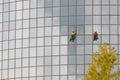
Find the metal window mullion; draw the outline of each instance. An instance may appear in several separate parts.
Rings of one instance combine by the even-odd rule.
[[[30,16],[30,10],[31,10],[30,6],[31,0],[29,0],[29,45],[28,54],[29,52],[28,57],[28,62],[29,60],[28,65],[28,80],[30,80],[30,19],[31,21]]]
[[[1,64],[1,80],[2,80],[2,75],[3,71],[2,73],[3,69],[2,71],[3,65],[3,31],[4,25],[3,24],[4,18],[2,17],[2,44],[1,51],[2,49],[1,54],[1,61],[2,59]],[[3,5],[2,10],[2,16],[5,16],[4,15],[4,3],[1,5]]]
[[[37,47],[38,42],[38,36],[37,38],[38,30],[38,25],[37,27],[38,23],[38,0],[36,0],[36,76],[36,80],[39,80],[37,78],[38,78],[37,74],[37,70],[38,68],[37,64],[38,60],[37,62],[38,55],[37,57],[38,51],[37,53],[38,48],[37,50],[38,46]]]
[[[51,14],[52,14],[51,17],[52,17],[51,21],[51,80],[53,79],[52,76],[53,77],[52,72],[53,68],[52,70],[53,67],[52,62],[53,58],[52,60],[53,56],[53,53],[52,55],[53,49],[53,42],[52,44],[53,40],[53,35],[52,37],[53,31],[52,33],[53,29],[53,0],[51,0],[52,2],[52,7],[51,11],[52,9]]]
[[[10,31],[9,33],[10,29],[10,26],[9,28],[10,24],[10,17],[9,17],[9,19],[8,28],[9,26],[8,31],[8,67],[7,76],[9,80],[9,41],[10,43],[9,39],[9,35]],[[10,16],[10,2],[9,3],[9,16]],[[10,1],[10,0],[9,0],[9,1]]]

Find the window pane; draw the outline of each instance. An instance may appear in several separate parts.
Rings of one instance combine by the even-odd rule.
[[[45,45],[51,45],[51,37],[45,37]]]
[[[23,20],[23,28],[29,28],[29,20]]]
[[[16,11],[16,19],[22,19],[22,11]]]
[[[58,7],[54,8],[53,9],[53,16],[60,16],[60,8]]]
[[[118,32],[118,26],[117,25],[113,25],[111,26],[110,27],[110,34],[117,34]]]
[[[117,16],[110,16],[110,24],[117,24]]]
[[[45,56],[50,56],[51,54],[51,47],[45,47]]]
[[[15,12],[10,12],[10,20],[15,20]]]
[[[38,17],[44,17],[44,10],[45,9],[41,8],[39,9],[38,9],[37,13],[38,11]]]
[[[16,56],[16,58],[21,58],[22,55],[22,53],[21,53],[21,49],[16,49],[16,55],[15,56]],[[20,64],[18,63],[18,64]],[[17,65],[17,64],[16,64]],[[19,65],[18,66],[19,66]]]
[[[13,3],[10,3],[10,11],[15,10],[15,2],[11,2]]]
[[[59,66],[52,66],[52,74],[55,75],[59,75]],[[58,76],[57,79],[52,79],[55,80],[59,80]]]
[[[109,24],[109,16],[102,16],[102,24]]]
[[[53,6],[60,6],[60,0],[53,0]]]
[[[85,15],[92,15],[92,6],[85,6]]]
[[[82,45],[78,45],[77,48],[77,54],[84,54],[84,46]],[[80,61],[79,60],[79,62],[80,62]]]
[[[28,56],[32,57],[35,57],[36,55],[36,48],[30,48],[30,55]]]
[[[23,29],[23,38],[28,38],[29,36],[29,29]]]
[[[43,46],[44,40],[43,38],[37,38],[37,46]]]
[[[8,30],[9,29],[8,24],[8,22],[4,22],[6,23],[3,23],[3,30]]]
[[[18,29],[22,28],[22,21],[16,21],[16,29]]]
[[[60,66],[60,75],[66,75],[67,73],[67,66]]]
[[[59,43],[59,37],[53,37],[52,40],[52,44],[55,45],[59,45],[60,41]]]
[[[59,18],[60,17],[57,17],[53,18],[53,25],[60,25]]]
[[[23,10],[23,19],[28,19],[29,17],[29,10]]]
[[[92,16],[85,16],[85,24],[92,24]]]
[[[45,57],[45,67],[47,65],[51,65],[51,57]]]
[[[51,16],[52,16],[52,8],[45,8],[45,15],[46,17]]]
[[[15,21],[11,22],[10,23],[10,30],[15,29]]]
[[[29,1],[24,1],[23,6],[24,4],[23,8],[25,9],[28,9],[29,7]],[[40,0],[38,0],[38,1],[39,1]]]
[[[69,0],[69,5],[76,5],[76,0]]]
[[[109,4],[109,0],[102,0],[102,4]]]
[[[113,15],[117,15],[117,6],[110,6],[110,14]]]
[[[21,38],[22,38],[22,30],[16,30],[16,39]]]
[[[109,26],[107,25],[103,25],[102,28],[102,34],[109,34]]]
[[[67,16],[68,14],[68,7],[61,7],[61,16]]]
[[[36,46],[36,38],[32,38],[34,39],[30,39],[30,47],[35,46]]]
[[[109,15],[109,6],[102,6],[102,15]]]
[[[91,34],[91,36],[87,36],[86,34],[85,39],[85,44],[92,44],[93,38]]]
[[[66,46],[60,46],[60,55],[68,55],[68,47]]]
[[[52,54],[55,55],[59,55],[59,46],[55,46],[52,48],[53,50]]]
[[[9,16],[8,12],[6,13],[4,13],[3,16],[3,21],[8,21]]]
[[[36,37],[36,28],[31,28],[30,31],[30,37]],[[29,36],[29,33],[28,34]]]
[[[38,2],[38,7],[44,7],[44,0],[38,0],[38,1],[37,4]]]
[[[61,6],[67,6],[68,4],[68,0],[61,0]]]
[[[49,7],[52,6],[52,0],[45,0],[45,7]]]
[[[4,31],[6,32],[3,32],[3,40],[8,40],[8,31]]]
[[[30,9],[30,18],[36,18],[36,9]]]
[[[44,35],[44,28],[38,28],[37,31],[37,36],[40,37]]]
[[[73,7],[69,7],[69,16],[72,15],[70,16],[76,15],[76,7],[74,5]]]
[[[28,48],[24,48],[26,49],[23,49],[23,57],[29,57],[28,50]],[[23,60],[23,62],[24,62],[24,61]]]
[[[36,27],[36,19],[30,19],[30,27]]]
[[[39,21],[38,25],[39,27],[43,27],[44,25],[44,18],[40,18],[39,20],[38,18],[38,23]]]
[[[4,12],[7,11],[9,11],[9,4],[7,3],[5,4],[4,5]]]
[[[30,4],[31,2],[30,7],[31,8],[35,8],[36,6],[37,0],[31,0]]]
[[[51,18],[45,18],[45,26],[51,26],[52,20],[51,22]]]
[[[22,1],[18,2],[16,2],[17,7],[16,8],[17,10],[22,9]]]

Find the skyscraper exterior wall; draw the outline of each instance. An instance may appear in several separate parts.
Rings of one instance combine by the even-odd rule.
[[[80,80],[84,79],[84,75],[86,74],[89,64],[91,61],[91,54],[98,49],[98,45],[103,42],[107,42],[111,44],[117,50],[117,54],[119,57],[119,43],[120,35],[119,37],[120,31],[119,24],[120,4],[120,0],[0,0],[0,80]],[[77,32],[77,37],[74,42],[69,42],[71,31],[73,30]],[[97,31],[99,35],[97,41],[93,41],[93,32]],[[119,64],[117,64],[114,70],[118,70]],[[118,62],[119,63],[119,59]]]

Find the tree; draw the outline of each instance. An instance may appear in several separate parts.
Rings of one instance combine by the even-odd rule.
[[[119,78],[120,70],[116,72],[113,72],[112,70],[115,66],[117,63],[117,59],[116,50],[109,45],[108,43],[104,43],[100,45],[99,48],[98,52],[93,53],[92,56],[92,62],[89,67],[88,70],[86,77],[85,75],[85,80],[119,80]]]

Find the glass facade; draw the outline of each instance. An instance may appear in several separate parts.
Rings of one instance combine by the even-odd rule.
[[[120,53],[119,54],[120,47],[119,49],[120,30],[119,25],[120,27],[120,0],[0,0],[0,79],[3,80],[80,80],[84,79],[84,74],[85,76],[88,66],[91,61],[91,53],[98,49],[98,45],[102,42],[107,42],[111,44],[117,51],[118,57]],[[74,43],[69,41],[69,40],[72,29],[73,30],[77,31],[77,37]],[[97,31],[99,34],[99,38],[97,41],[93,41],[93,36],[92,36],[94,31]],[[119,64],[118,64],[114,70],[116,70],[119,68]],[[119,63],[120,58],[117,62]]]

